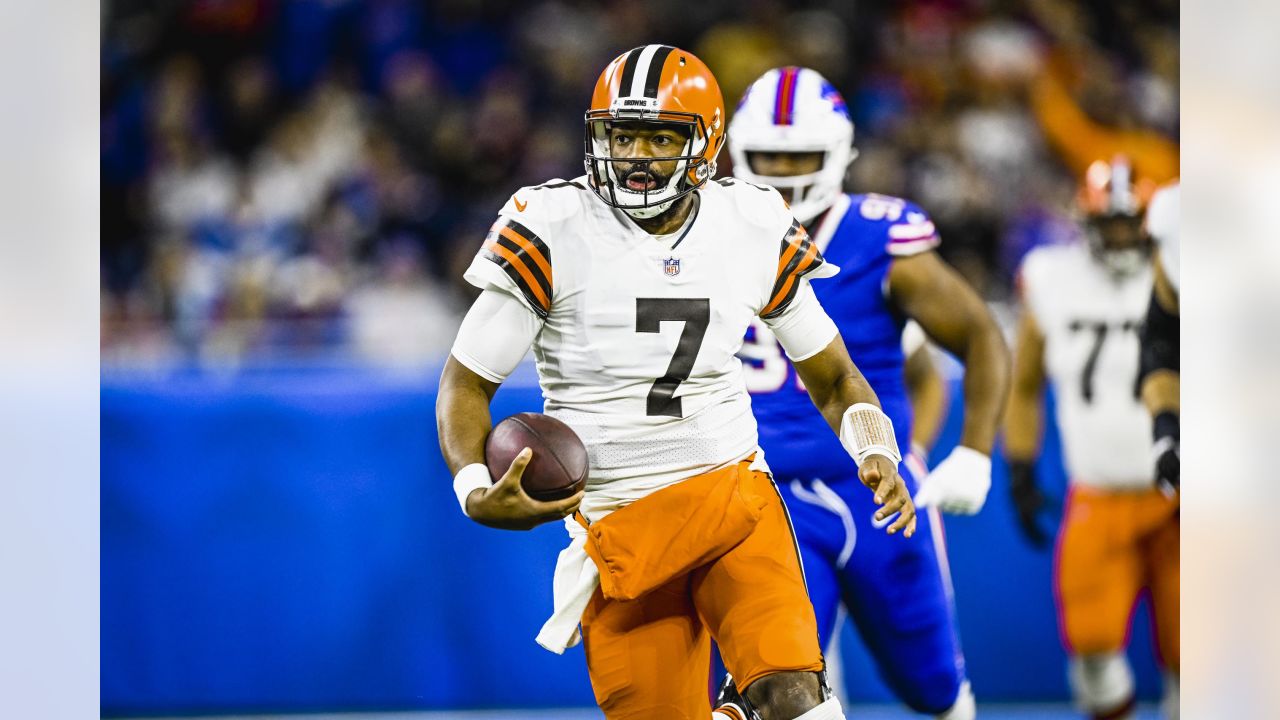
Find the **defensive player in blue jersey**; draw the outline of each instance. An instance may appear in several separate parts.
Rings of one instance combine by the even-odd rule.
[[[912,437],[912,410],[904,379],[903,325],[913,318],[931,338],[965,363],[965,414],[960,445],[926,477],[920,478],[923,463],[904,461],[900,475],[915,488],[919,513],[917,538],[906,542],[872,531],[885,523],[857,481],[856,468],[822,425],[784,352],[764,325],[754,323],[741,356],[767,460],[793,519],[824,648],[830,645],[839,603],[843,602],[890,688],[915,711],[953,720],[973,718],[976,712],[954,623],[952,595],[938,510],[970,515],[981,509],[990,485],[990,454],[1007,393],[1011,361],[1000,330],[980,297],[933,251],[940,240],[927,214],[911,201],[880,195],[846,195],[841,188],[854,153],[852,120],[840,95],[818,72],[789,66],[768,71],[749,88],[730,123],[729,140],[737,180],[773,186],[781,191],[828,261],[842,268],[837,276],[812,286],[890,417],[900,442]]]

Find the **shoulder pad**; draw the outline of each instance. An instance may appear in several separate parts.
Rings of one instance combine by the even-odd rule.
[[[935,249],[941,241],[936,228],[926,212],[914,202],[901,198],[871,193],[851,196],[850,212],[863,222],[883,226],[885,234],[885,251],[892,256],[909,256]]]
[[[786,203],[779,192],[773,187],[752,183],[736,178],[724,178],[714,181],[731,196],[743,219],[752,224],[769,229],[789,227],[793,219]]]
[[[499,214],[539,226],[544,230],[546,225],[558,222],[579,212],[586,197],[591,193],[583,178],[570,181],[555,179],[541,185],[522,187],[514,193],[500,211]]]
[[[1047,244],[1032,248],[1023,258],[1018,273],[1018,282],[1021,290],[1025,292],[1032,288],[1042,287],[1055,273],[1060,272],[1065,264],[1071,262],[1071,258],[1081,247],[1076,244]]]

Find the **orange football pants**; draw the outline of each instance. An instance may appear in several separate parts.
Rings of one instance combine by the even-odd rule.
[[[1127,647],[1133,609],[1142,590],[1149,590],[1158,653],[1163,664],[1177,671],[1180,660],[1180,534],[1179,501],[1154,489],[1135,492],[1104,491],[1076,484],[1070,490],[1064,520],[1059,534],[1056,563],[1056,596],[1062,640],[1067,651],[1078,656],[1117,652]]]
[[[746,484],[767,489],[755,495],[764,501],[759,519],[746,537],[727,552],[633,600],[611,600],[598,588],[581,621],[588,668],[596,700],[608,720],[705,720],[710,716],[709,679],[712,637],[718,642],[727,667],[743,689],[766,675],[786,671],[819,671],[824,667],[814,613],[807,594],[799,558],[787,513],[767,474],[748,470],[745,462],[661,490],[637,503],[646,503],[645,512],[663,513],[665,502],[687,503],[692,500],[681,486],[699,479],[717,480],[735,474],[744,478],[741,493],[747,494]]]

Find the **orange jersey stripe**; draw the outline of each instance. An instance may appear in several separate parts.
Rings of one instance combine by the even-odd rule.
[[[499,228],[499,234],[514,242],[522,248],[542,271],[548,282],[552,282],[552,272],[550,264],[539,249],[528,239],[512,228],[505,225]]]
[[[760,312],[761,316],[767,315],[775,310],[780,303],[788,296],[791,286],[797,282],[800,277],[814,266],[818,254],[816,244],[811,243],[808,249],[795,268],[786,278],[765,308]],[[788,258],[793,255],[798,246],[792,244],[784,256]]]
[[[776,274],[780,275],[797,250],[803,246],[804,242],[809,236],[802,226],[795,225],[795,231],[787,238],[789,247],[780,258]]]
[[[786,266],[790,261],[800,246],[800,242],[790,242],[789,246],[781,256],[776,271],[776,276],[781,276]]]
[[[533,293],[544,311],[550,312],[550,301],[523,259],[495,242],[485,244],[486,249],[506,259],[517,271],[526,282],[529,290]]]

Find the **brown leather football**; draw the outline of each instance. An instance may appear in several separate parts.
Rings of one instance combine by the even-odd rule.
[[[486,442],[485,455],[491,478],[495,483],[506,473],[515,457],[526,447],[532,449],[533,455],[522,476],[521,486],[530,497],[541,501],[558,500],[574,494],[584,487],[588,473],[588,462],[586,448],[575,432],[564,423],[548,415],[537,413],[520,413],[506,418],[494,427]]]

